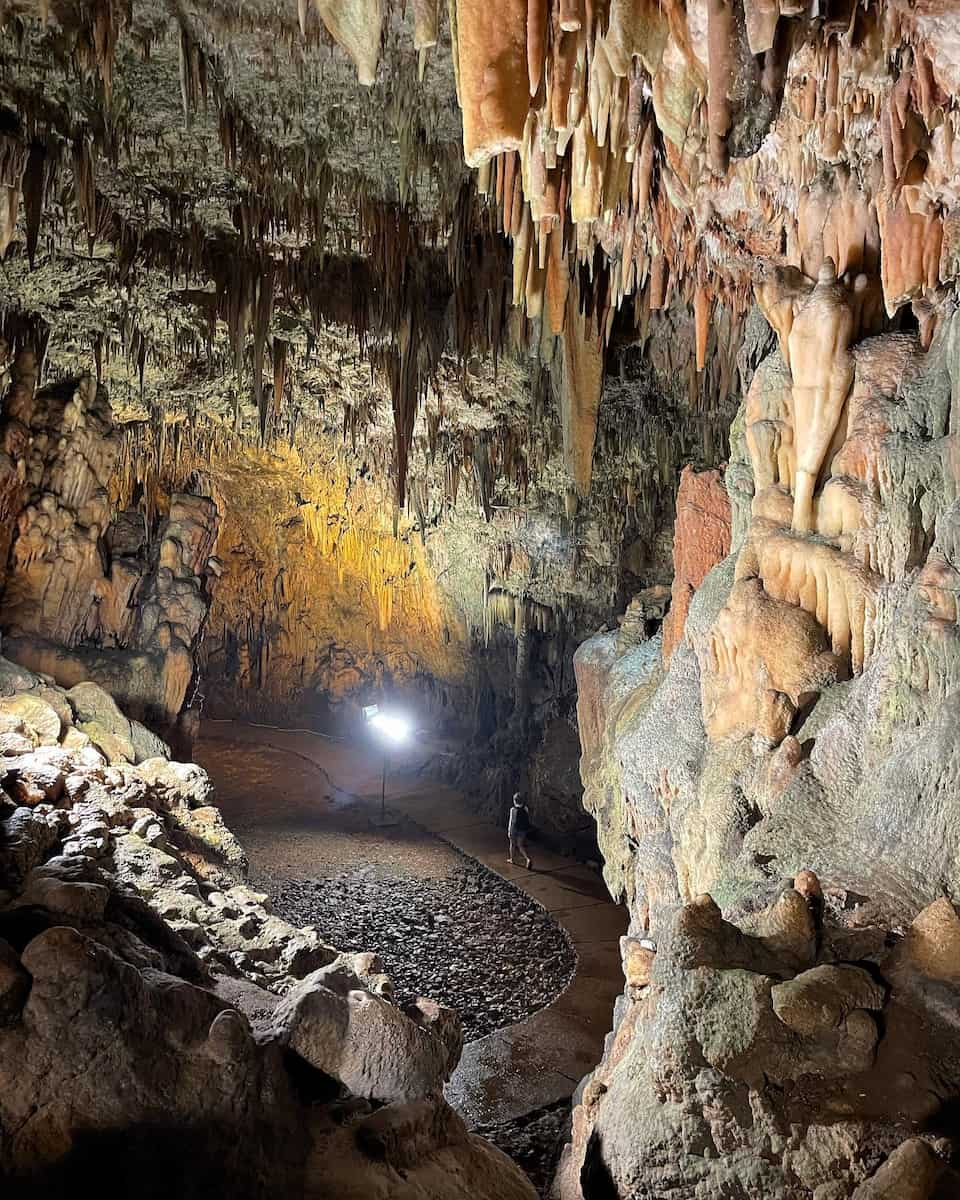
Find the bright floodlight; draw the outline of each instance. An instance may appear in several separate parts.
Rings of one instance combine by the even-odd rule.
[[[380,734],[397,744],[404,742],[409,735],[410,727],[408,720],[401,716],[377,712],[370,717],[369,722]]]

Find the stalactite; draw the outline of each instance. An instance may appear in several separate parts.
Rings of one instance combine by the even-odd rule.
[[[579,495],[584,498],[590,490],[594,445],[603,379],[603,351],[596,313],[585,312],[580,287],[570,288],[563,341],[563,384],[561,403],[565,465]]]
[[[272,344],[274,383],[274,412],[279,417],[282,409],[287,367],[288,341],[275,337]]]
[[[460,91],[463,108],[464,152],[468,165],[479,166],[495,155],[520,148],[529,104],[529,80],[527,64],[527,0],[506,0],[494,7],[482,0],[457,0],[457,38]]]
[[[382,0],[314,0],[317,12],[330,34],[352,59],[356,67],[358,79],[361,85],[370,86],[375,82],[379,59],[383,20],[383,9]]]

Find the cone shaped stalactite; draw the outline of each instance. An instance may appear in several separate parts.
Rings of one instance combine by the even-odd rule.
[[[579,288],[571,288],[568,299],[568,312],[563,341],[563,377],[561,404],[565,466],[578,494],[583,497],[589,493],[592,475],[594,448],[603,379],[603,340],[597,326],[597,314],[581,308]]]

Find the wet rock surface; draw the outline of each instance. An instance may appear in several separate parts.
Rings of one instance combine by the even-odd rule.
[[[549,1197],[553,1177],[566,1139],[569,1135],[571,1108],[570,1101],[563,1101],[543,1107],[512,1121],[485,1124],[475,1127],[475,1131],[510,1156],[528,1176],[544,1200]]]

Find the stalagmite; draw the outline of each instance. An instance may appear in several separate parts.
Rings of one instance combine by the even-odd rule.
[[[795,318],[788,339],[793,386],[792,390],[796,465],[793,528],[798,531],[810,530],[813,520],[813,495],[829,449],[840,431],[846,401],[853,379],[853,361],[849,349],[853,334],[853,317],[849,295],[836,277],[833,261],[827,258],[821,267],[817,284],[806,303]]]

